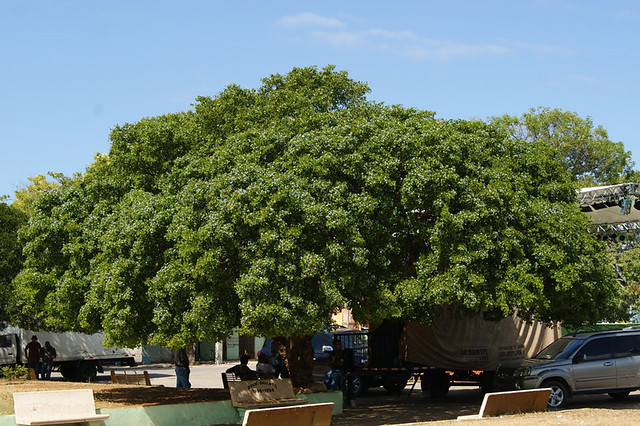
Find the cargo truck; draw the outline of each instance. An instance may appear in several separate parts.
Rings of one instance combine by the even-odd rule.
[[[49,341],[51,345],[56,349],[57,355],[53,363],[54,370],[57,369],[66,379],[74,381],[89,381],[95,379],[97,372],[104,373],[103,366],[110,365],[135,366],[136,362],[135,354],[131,349],[114,347],[108,348],[103,346],[104,334],[98,333],[90,335],[76,332],[52,332],[25,330],[14,326],[10,326],[0,330],[0,365],[26,365],[25,345],[30,342],[33,335],[37,336],[40,344],[44,346],[45,341]]]
[[[351,392],[357,396],[363,394],[368,388],[382,386],[390,392],[398,392],[405,388],[410,378],[420,378],[421,390],[433,397],[444,397],[448,392],[450,386],[480,386],[484,392],[491,391],[495,372],[499,364],[506,361],[518,360],[530,357],[561,336],[561,328],[538,322],[526,322],[514,315],[496,322],[484,320],[481,316],[463,319],[450,317],[445,309],[439,321],[428,326],[414,322],[405,323],[386,321],[371,327],[368,332],[341,334],[335,334],[345,348],[347,377],[351,384]]]

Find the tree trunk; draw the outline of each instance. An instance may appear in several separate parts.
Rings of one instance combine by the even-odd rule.
[[[287,358],[287,367],[289,371],[293,387],[303,387],[313,382],[313,363],[312,334],[305,336],[292,336],[289,340],[289,344]]]

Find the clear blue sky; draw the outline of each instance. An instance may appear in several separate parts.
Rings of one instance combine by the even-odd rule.
[[[439,118],[484,118],[503,114],[520,115],[532,107],[545,106],[573,111],[608,130],[611,140],[622,141],[640,169],[640,0],[482,0],[412,1],[350,0],[174,1],[0,0],[0,196],[28,184],[27,177],[51,171],[68,175],[84,171],[96,152],[109,152],[109,132],[115,125],[137,122],[142,118],[191,109],[197,95],[215,96],[232,82],[251,89],[260,85],[260,78],[296,67],[333,64],[357,80],[370,82],[370,100],[435,111]]]

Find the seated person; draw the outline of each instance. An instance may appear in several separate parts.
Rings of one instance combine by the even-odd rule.
[[[264,354],[260,354],[258,357],[258,362],[256,368],[256,372],[259,378],[274,378],[275,370],[268,357]]]
[[[343,375],[344,363],[344,354],[341,347],[341,343],[338,339],[334,339],[332,345],[333,349],[329,356],[327,364],[331,368],[326,374],[323,381],[329,390],[337,390],[340,384]]]
[[[233,366],[225,371],[229,373],[233,373],[241,379],[239,380],[254,380],[258,378],[256,372],[252,370],[248,367],[248,363],[249,357],[246,352],[240,357],[240,364]]]

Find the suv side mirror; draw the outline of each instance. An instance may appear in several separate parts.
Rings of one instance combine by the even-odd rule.
[[[583,362],[586,360],[586,357],[584,353],[578,353],[573,359],[573,363],[575,364]]]

